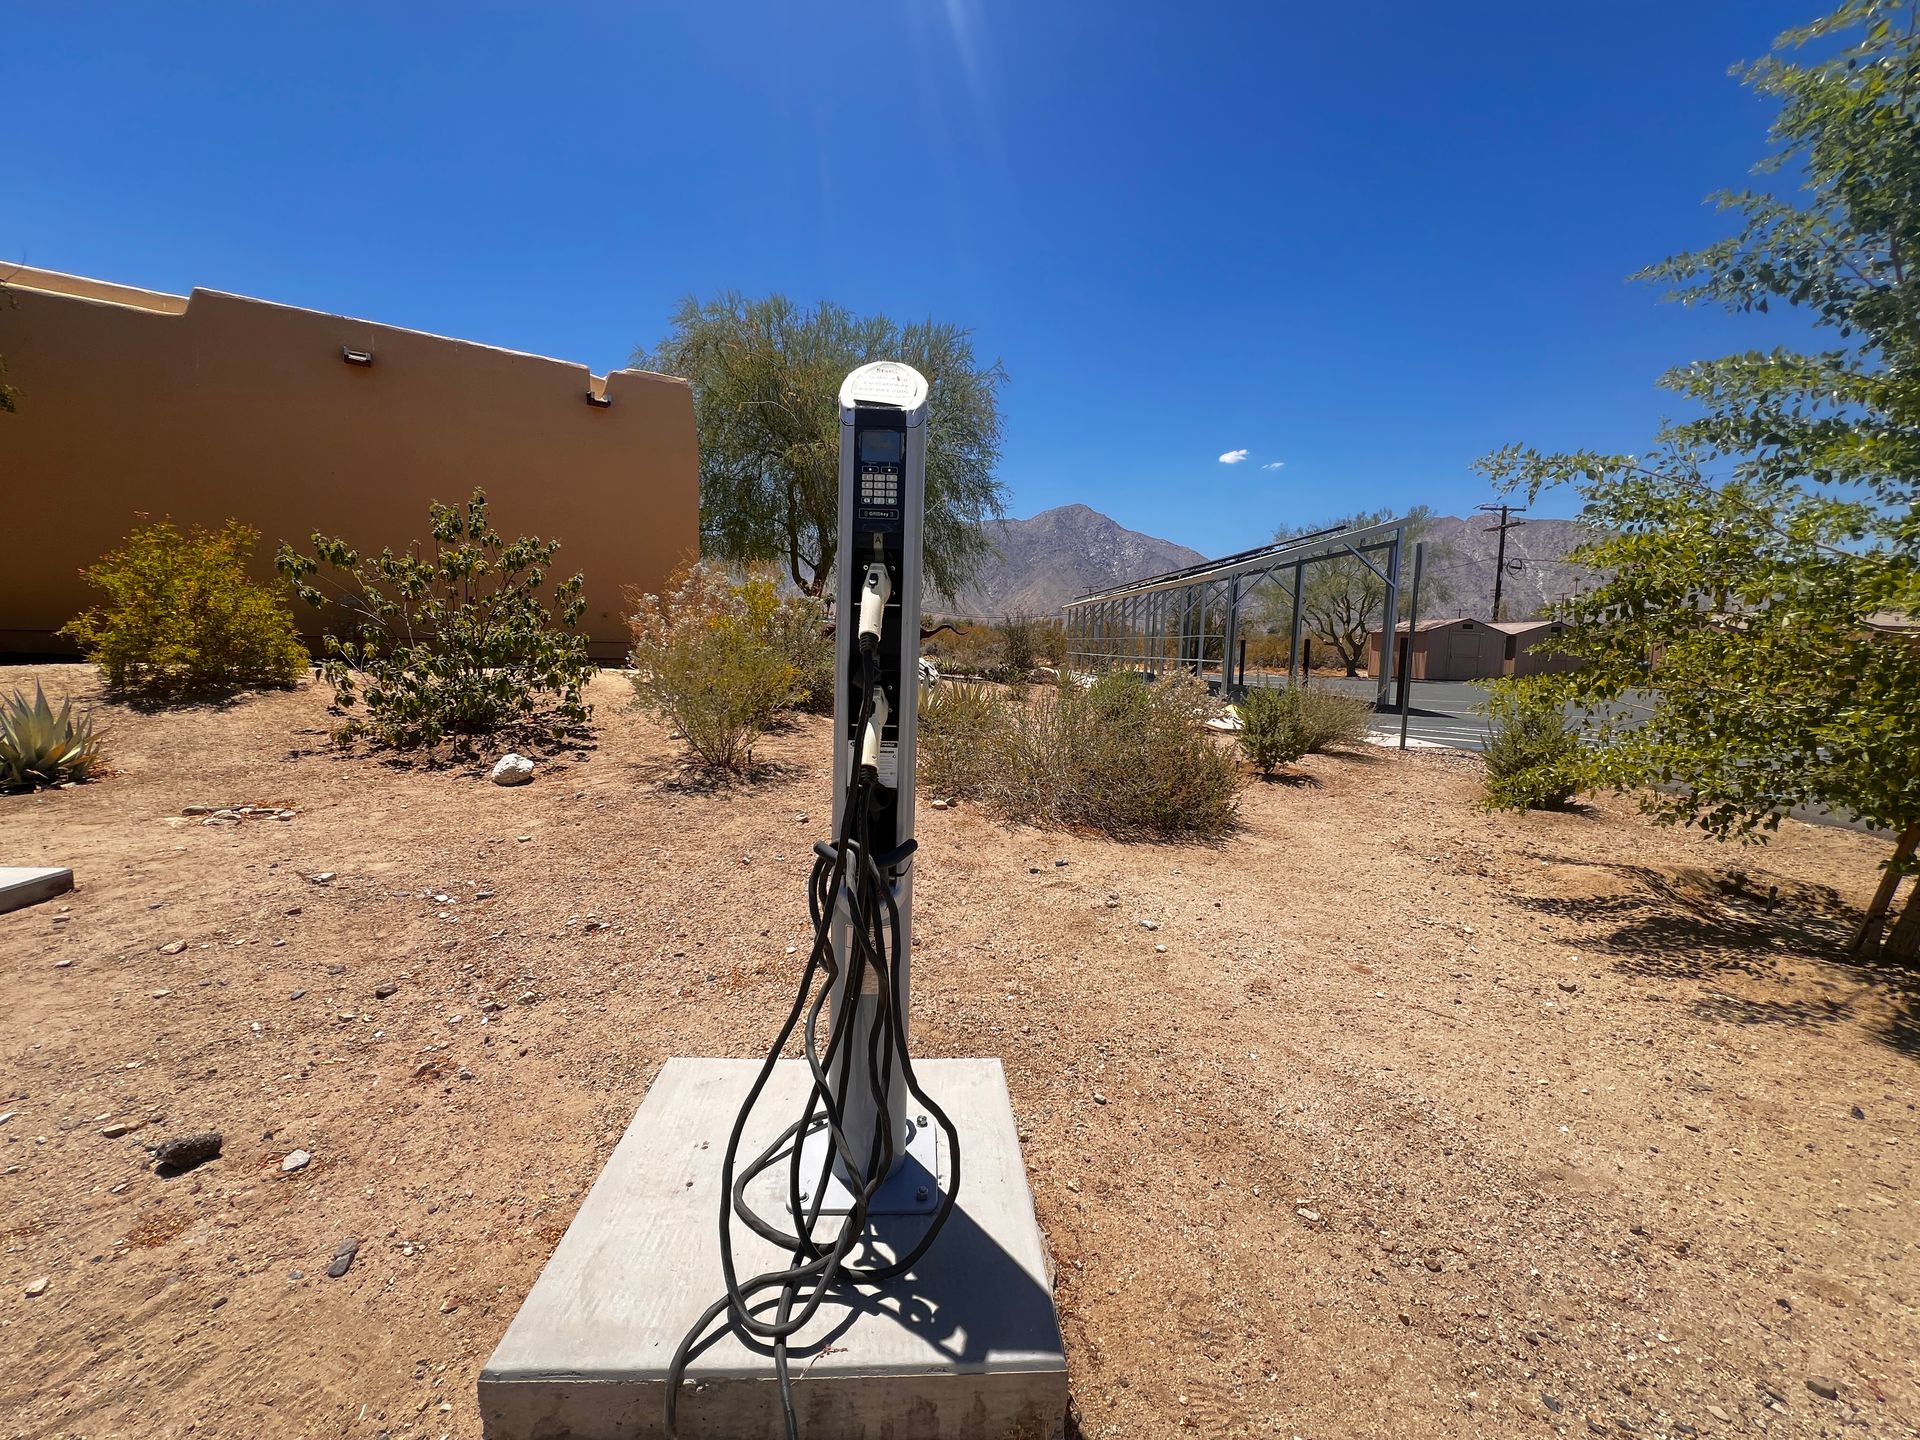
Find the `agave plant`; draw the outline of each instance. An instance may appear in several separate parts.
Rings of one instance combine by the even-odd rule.
[[[73,716],[71,700],[64,701],[57,715],[50,706],[38,681],[30,704],[21,692],[0,701],[0,786],[13,787],[47,785],[84,780],[101,759],[101,740],[89,715]]]

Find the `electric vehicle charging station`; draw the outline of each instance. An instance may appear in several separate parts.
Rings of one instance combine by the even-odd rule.
[[[839,391],[840,499],[836,577],[833,839],[819,841],[805,892],[815,934],[791,1009],[763,1059],[670,1059],[480,1377],[480,1411],[488,1440],[767,1440],[912,1434],[927,1440],[1052,1440],[1065,1432],[1066,1371],[1048,1258],[1036,1222],[1004,1074],[997,1059],[914,1060],[908,1050],[923,516],[928,414],[928,382],[908,365],[885,361],[856,368]]]

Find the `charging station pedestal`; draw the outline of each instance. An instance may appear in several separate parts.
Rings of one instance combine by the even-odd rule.
[[[788,1347],[802,1440],[1060,1440],[1067,1415],[1067,1375],[1047,1253],[1035,1216],[1003,1070],[997,1059],[918,1059],[915,1072],[957,1128],[963,1152],[954,1207],[928,1250],[908,1272],[883,1284],[839,1287]],[[659,1440],[673,1356],[690,1327],[720,1293],[721,1153],[762,1060],[669,1059],[478,1380],[483,1433],[490,1440]],[[927,383],[909,367],[884,362],[855,370],[841,390],[841,497],[835,741],[835,833],[857,745],[847,696],[860,575],[875,563],[886,565],[893,589],[881,635],[881,682],[889,710],[877,736],[885,837],[911,840]],[[729,1326],[717,1326],[688,1362],[677,1406],[680,1440],[778,1440],[785,1434],[771,1348]],[[853,1261],[876,1266],[915,1247],[954,1175],[943,1137],[900,1088],[886,1109],[902,1119],[895,1167],[876,1195]],[[804,1060],[778,1061],[743,1138],[742,1154],[759,1154],[805,1104],[812,1082]],[[907,1014],[912,860],[889,875],[904,920],[893,985],[903,1025]],[[734,1234],[740,1273],[778,1270],[793,1256],[751,1232]],[[759,1214],[780,1215],[787,1201],[777,1171],[748,1194]],[[878,1111],[855,1112],[851,1097],[871,1092],[856,1072],[844,1121],[848,1135],[870,1134]],[[857,1032],[875,997],[834,993],[834,1007],[851,1006]],[[805,875],[795,874],[794,903],[804,907]]]

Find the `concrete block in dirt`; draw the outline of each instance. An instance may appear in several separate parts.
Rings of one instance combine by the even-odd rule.
[[[42,902],[72,890],[74,883],[72,869],[57,867],[18,867],[0,866],[0,914]]]

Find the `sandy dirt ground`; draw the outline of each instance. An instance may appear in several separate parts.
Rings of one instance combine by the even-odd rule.
[[[1583,814],[1502,817],[1475,811],[1477,758],[1370,751],[1307,761],[1300,782],[1249,786],[1240,833],[1217,847],[1157,847],[1008,828],[969,808],[921,813],[914,1026],[922,1054],[1003,1057],[1056,1273],[1074,1399],[1070,1436],[1901,1435],[1920,1425],[1920,1216],[1914,1182],[1920,1003],[1899,978],[1834,963],[1884,847],[1862,835],[1790,824],[1761,852],[1654,828],[1614,800]],[[524,789],[492,787],[479,766],[424,770],[329,750],[323,690],[250,697],[225,708],[143,714],[107,705],[112,769],[97,784],[0,799],[0,863],[72,865],[77,892],[0,919],[0,1434],[16,1436],[476,1436],[475,1378],[666,1057],[753,1054],[786,1005],[805,931],[804,876],[829,806],[825,723],[808,719],[763,743],[764,779],[719,790],[688,782],[669,740],[609,674],[594,681],[598,748],[548,763]],[[153,1174],[144,1145],[208,1128],[225,1134],[222,1158],[171,1180]],[[90,669],[0,671],[0,680],[91,696]],[[185,806],[287,806],[296,818],[205,826]],[[325,1273],[345,1238],[361,1245],[344,1277]]]

